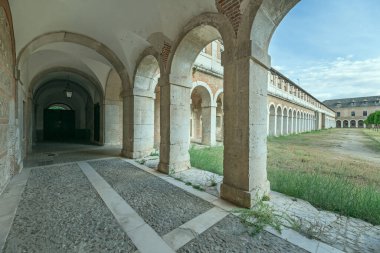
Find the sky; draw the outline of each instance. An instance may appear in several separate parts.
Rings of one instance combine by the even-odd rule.
[[[330,99],[380,95],[380,0],[301,0],[288,14],[280,24],[273,36],[269,50],[272,60],[272,66],[317,98],[322,101]]]

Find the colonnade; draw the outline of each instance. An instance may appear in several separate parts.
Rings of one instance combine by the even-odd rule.
[[[283,107],[279,105],[270,104],[268,110],[268,115],[267,134],[270,136],[279,136],[307,132],[318,129],[317,118],[314,114],[296,109],[291,108]]]
[[[336,120],[336,128],[365,128],[367,127],[363,120]]]

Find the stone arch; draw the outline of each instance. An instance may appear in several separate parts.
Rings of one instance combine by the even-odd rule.
[[[231,53],[234,47],[235,42],[233,39],[234,30],[229,21],[224,15],[215,13],[205,13],[192,19],[184,28],[184,32],[179,37],[174,44],[172,48],[168,63],[170,71],[170,82],[176,84],[186,84],[190,86],[192,82],[190,78],[192,70],[192,66],[196,58],[204,47],[216,39],[220,39],[224,42],[226,52]]]
[[[161,137],[166,143],[161,142],[160,151],[160,161],[158,169],[165,173],[171,173],[190,168],[190,160],[188,151],[190,126],[189,122],[190,114],[190,105],[182,102],[189,101],[191,93],[192,83],[192,70],[194,62],[203,48],[216,39],[222,39],[224,46],[225,52],[230,52],[234,50],[233,30],[228,20],[224,15],[217,13],[206,13],[192,19],[182,30],[183,31],[169,47],[171,51],[166,62],[162,62],[166,73],[161,77],[162,81],[160,84],[161,91],[168,99],[164,102],[167,104],[161,106],[162,110],[167,120],[163,120],[161,126]]]
[[[297,133],[301,133],[302,131],[301,127],[301,123],[302,119],[301,112],[300,110],[297,110],[297,127],[296,125],[297,129]]]
[[[200,81],[195,81],[197,82],[193,82],[193,86],[191,90],[191,94],[192,93],[197,89],[201,91],[202,101],[202,106],[215,106],[216,104],[216,99],[214,103],[212,92],[208,84],[204,82]]]
[[[348,120],[344,120],[343,123],[343,128],[349,128],[349,121]]]
[[[86,47],[93,50],[104,57],[113,67],[119,75],[123,83],[123,88],[126,89],[130,86],[130,79],[126,67],[123,63],[113,51],[104,44],[90,37],[81,34],[64,31],[58,32],[52,32],[48,33],[38,36],[31,41],[24,47],[21,50],[17,57],[16,64],[16,68],[19,70],[22,65],[27,58],[36,50],[41,47],[48,44],[59,42],[64,42],[78,44]]]
[[[213,103],[216,104],[219,96],[223,93],[224,93],[224,89],[222,88],[220,89],[218,89],[215,94],[213,99]]]
[[[153,48],[149,48],[143,52],[138,62],[137,66],[135,70],[134,77],[133,88],[140,91],[146,92],[150,92],[153,97],[157,84],[158,84],[158,80],[162,71],[160,66],[159,55]]]
[[[364,128],[365,126],[365,125],[363,120],[359,120],[358,123],[357,127],[360,128]]]
[[[76,75],[78,75],[90,81],[95,87],[101,96],[102,100],[105,96],[105,92],[99,80],[88,74],[84,72],[74,68],[66,67],[56,67],[48,69],[47,69],[35,75],[31,80],[28,91],[29,94],[32,94],[34,90],[38,89],[39,82],[44,76],[55,73],[63,72],[67,72],[72,73]]]
[[[356,120],[351,120],[350,123],[350,128],[356,128],[357,127],[357,123]]]
[[[287,135],[288,133],[288,126],[289,118],[288,111],[287,107],[284,107],[283,110],[283,120],[282,118],[283,122],[282,133],[283,135]]]
[[[216,130],[215,126],[216,114],[216,107],[213,103],[212,95],[212,91],[206,83],[199,81],[193,83],[193,87],[191,91],[191,116],[191,136],[193,141],[200,141],[202,144],[211,146],[215,145],[216,139]]]
[[[256,49],[251,52],[252,56],[267,66],[270,66],[270,59],[267,54],[270,41],[275,30],[285,16],[300,0],[263,0],[258,4],[254,1],[244,1],[245,7],[241,17],[241,21],[237,35],[239,47],[244,47],[248,43],[252,43],[251,49]]]
[[[223,137],[224,127],[224,97],[223,88],[217,91],[214,96],[214,100],[213,102],[216,106],[216,140],[220,142],[223,142],[224,136]]]
[[[293,120],[292,133],[297,133],[297,119],[298,121],[297,117],[297,113],[296,108],[294,108],[293,113]]]
[[[293,125],[294,118],[293,115],[293,110],[290,106],[288,113],[288,134],[292,134],[294,132]]]
[[[129,125],[125,129],[124,135],[134,137],[129,139],[124,138],[123,152],[129,157],[141,157],[145,155],[149,155],[153,149],[158,149],[161,142],[160,115],[161,90],[159,84],[158,84],[162,71],[158,52],[151,47],[143,51],[139,58],[134,74],[134,80],[132,89],[125,94],[125,107],[133,108],[130,114],[126,113],[127,108],[125,109],[124,124]]]
[[[111,69],[108,75],[105,87],[104,111],[105,133],[105,144],[116,145],[122,144],[123,138],[123,100],[121,96],[123,88],[122,87],[122,82],[116,70]]]
[[[276,134],[276,108],[274,104],[272,102],[269,106],[269,135],[271,136],[275,136]]]
[[[283,110],[281,105],[277,105],[276,112],[276,136],[280,136],[282,135],[283,121]]]
[[[53,82],[61,82],[65,83],[68,82],[73,85],[84,91],[82,94],[87,94],[90,98],[90,104],[86,104],[89,108],[87,112],[85,127],[90,131],[90,135],[91,141],[98,144],[104,144],[105,131],[104,110],[103,103],[105,95],[100,81],[96,78],[80,70],[68,67],[55,67],[53,68],[47,69],[38,73],[32,77],[28,90],[27,103],[30,112],[26,121],[26,125],[28,134],[26,137],[28,150],[31,151],[33,141],[42,140],[37,128],[41,129],[41,123],[43,110],[44,108],[34,106],[38,98],[36,97],[41,87]],[[98,123],[95,123],[94,118],[94,107],[90,107],[99,105],[99,111],[97,111],[97,115]],[[69,82],[66,78],[67,74],[71,76],[71,80]],[[84,125],[80,124],[75,126],[82,129]],[[76,110],[80,111],[83,110],[77,107]],[[38,127],[37,116],[39,119],[39,127]],[[77,120],[80,119],[76,116]]]

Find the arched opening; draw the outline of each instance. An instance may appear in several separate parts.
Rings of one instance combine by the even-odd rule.
[[[33,91],[33,96],[32,100],[34,105],[33,116],[34,122],[32,130],[33,136],[33,140],[37,142],[49,141],[60,142],[89,143],[99,143],[101,134],[101,116],[100,105],[103,97],[94,84],[87,80],[73,73],[60,72],[51,74],[51,76],[45,76],[35,84]]]
[[[224,117],[223,104],[224,94],[222,93],[217,93],[216,96],[216,137],[216,141],[222,143],[223,143],[224,121]]]
[[[339,120],[337,120],[336,123],[336,128],[342,128],[342,122]]]
[[[202,132],[202,143],[208,145],[215,145],[216,141],[216,105],[212,91],[197,86],[201,83],[211,84],[212,83],[200,80],[198,75],[197,58],[202,57],[200,54],[206,47],[217,43],[223,44],[222,37],[218,29],[211,25],[204,25],[204,18],[201,25],[195,21],[195,23],[188,26],[193,28],[188,30],[172,49],[174,53],[169,61],[170,71],[170,75],[168,75],[168,83],[161,87],[161,94],[167,94],[166,105],[160,105],[165,111],[165,118],[170,119],[161,122],[161,130],[165,129],[164,133],[161,131],[162,140],[166,143],[161,143],[160,150],[160,159],[159,170],[166,173],[173,173],[190,167],[189,151],[189,133],[198,140]],[[194,81],[198,85],[192,90]],[[184,102],[192,100],[192,105]],[[219,49],[216,47],[214,51],[218,54]],[[220,64],[221,74],[223,74],[223,68]],[[222,77],[219,83],[223,84],[224,80]],[[192,109],[194,117],[190,117]],[[222,84],[218,89],[224,88]],[[210,62],[205,62],[206,66]]]
[[[106,83],[105,90],[104,113],[104,136],[104,143],[108,145],[121,145],[123,140],[123,101],[121,96],[122,92],[122,82],[119,76],[113,68],[109,73]]]
[[[298,133],[297,126],[298,116],[296,110],[293,110],[293,133]]]
[[[355,120],[351,120],[350,123],[350,128],[356,128],[356,121]]]
[[[282,131],[283,119],[282,110],[280,106],[278,106],[276,112],[276,136],[280,136],[282,135]]]
[[[283,135],[287,135],[288,133],[288,112],[287,108],[284,108],[283,111],[283,126],[282,133]]]
[[[289,114],[288,123],[288,134],[292,134],[294,133],[293,124],[294,119],[293,114],[293,110],[291,109],[289,109],[288,116]]]
[[[195,83],[191,95],[191,127],[190,125],[191,133],[191,141],[195,142],[210,146],[215,145],[216,130],[216,126],[215,122],[216,118],[216,108],[211,106],[211,92],[206,84],[201,84]]]
[[[348,120],[344,120],[343,123],[343,128],[348,128],[349,126],[349,121]]]
[[[144,52],[136,70],[134,81],[133,96],[127,94],[126,101],[133,109],[133,123],[125,130],[129,131],[133,131],[133,134],[126,134],[132,136],[133,136],[133,143],[124,144],[130,147],[127,156],[138,157],[142,157],[150,154],[155,149],[159,149],[161,141],[160,120],[160,110],[161,90],[158,84],[158,81],[160,77],[160,67],[157,58],[157,56],[153,50],[149,50]]]
[[[358,128],[364,128],[364,121],[363,120],[359,120],[358,123]]]
[[[16,67],[20,72],[19,79],[25,86],[25,91],[34,94],[36,87],[53,80],[63,80],[75,82],[80,87],[87,91],[88,95],[91,99],[82,101],[87,105],[86,120],[76,121],[76,140],[87,141],[100,145],[107,144],[120,144],[122,136],[121,131],[123,129],[122,125],[121,87],[129,87],[130,83],[127,72],[123,63],[113,51],[105,45],[87,36],[63,31],[43,34],[37,37],[25,45],[20,51],[18,55]],[[28,151],[32,151],[32,143],[41,137],[40,129],[36,129],[36,120],[30,116],[27,122],[28,131],[26,144]],[[35,110],[34,100],[26,98],[25,108],[33,115]],[[70,72],[70,79],[66,76]],[[73,92],[73,101],[76,95]],[[91,110],[89,107],[92,102]]]
[[[297,119],[298,117],[297,124],[297,133],[302,133],[302,114],[301,112],[297,112]]]
[[[49,110],[72,110],[72,108],[66,104],[56,103],[51,105],[50,105],[46,108]]]
[[[276,136],[276,110],[274,105],[272,103],[269,108],[269,135],[272,136]]]
[[[193,87],[195,87],[191,95],[192,97],[192,124],[190,128],[197,132],[199,119],[200,118],[199,114],[202,114],[202,135],[204,139],[201,144],[214,146],[216,143],[216,138],[223,140],[222,133],[223,135],[223,130],[222,121],[224,116],[223,109],[223,100],[224,96],[223,91],[223,68],[221,62],[221,55],[224,48],[223,44],[221,40],[214,40],[201,50],[194,63],[192,73]],[[204,95],[202,96],[209,96],[211,100],[209,105],[199,105],[194,104],[198,92],[195,89],[199,86],[203,86],[210,95],[207,95],[203,90]],[[209,131],[211,135],[218,135],[218,137],[209,137]],[[195,140],[192,135],[192,141]],[[204,103],[204,99],[202,99],[202,103]],[[202,110],[198,108],[203,107]]]

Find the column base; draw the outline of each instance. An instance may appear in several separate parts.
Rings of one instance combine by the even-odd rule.
[[[262,200],[262,199],[264,195],[268,195],[270,191],[270,185],[269,181],[266,181],[263,185],[262,187],[253,189],[252,191],[245,191],[226,184],[224,182],[221,186],[221,190],[220,194],[221,198],[230,202],[240,207],[246,208],[250,208],[254,206],[258,201]]]
[[[158,171],[162,172],[162,173],[170,175],[183,171],[187,170],[191,168],[190,161],[186,161],[182,162],[179,162],[170,164],[168,163],[160,162],[158,166]]]

